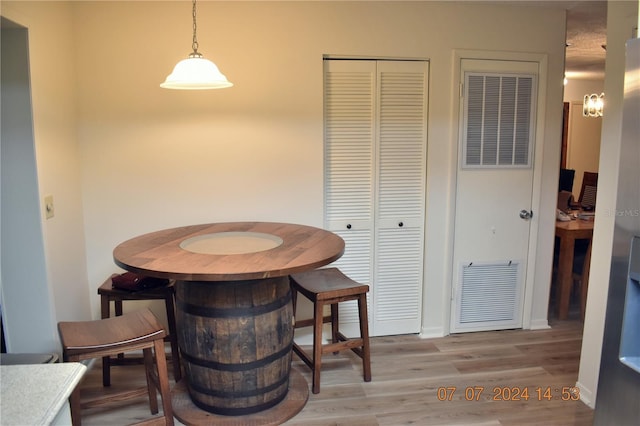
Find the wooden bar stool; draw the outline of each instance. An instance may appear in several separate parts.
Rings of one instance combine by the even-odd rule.
[[[362,359],[364,381],[371,381],[370,353],[366,294],[369,290],[369,286],[358,283],[347,277],[338,268],[326,268],[290,275],[292,291],[293,304],[295,316],[297,301],[297,294],[300,293],[314,303],[314,319],[295,320],[295,329],[313,325],[313,354],[312,358],[297,344],[293,342],[293,350],[311,369],[313,374],[312,393],[317,394],[320,390],[320,375],[322,354],[350,349]],[[357,300],[359,313],[360,338],[348,338],[339,331],[338,302]],[[332,342],[322,345],[323,323],[332,323]],[[331,305],[331,315],[324,316],[324,305]]]
[[[97,399],[82,405],[93,406],[113,401],[119,401],[148,394],[152,414],[158,414],[157,388],[161,395],[164,419],[163,424],[170,425],[174,424],[164,345],[165,330],[151,311],[146,309],[125,314],[121,316],[93,321],[59,322],[58,328],[63,350],[63,361],[68,362],[78,362],[89,359],[114,355],[120,353],[138,350],[143,350],[147,382],[147,387]],[[80,388],[76,387],[69,398],[73,426],[79,426],[81,422]],[[155,417],[140,424],[157,424],[161,417]],[[153,351],[155,354],[157,370],[154,366]]]
[[[182,378],[180,360],[177,338],[175,314],[175,290],[173,280],[169,285],[133,292],[112,287],[112,278],[118,274],[112,274],[97,290],[101,298],[101,318],[105,319],[110,317],[110,303],[114,302],[115,316],[121,316],[123,312],[123,301],[134,300],[164,300],[169,331],[168,335],[164,339],[171,344],[171,359],[173,366],[173,371],[174,379],[177,383]],[[111,365],[123,365],[134,362],[141,362],[140,358],[126,359],[123,354],[118,354],[117,358],[107,357],[103,357],[103,386],[110,386],[110,369]]]

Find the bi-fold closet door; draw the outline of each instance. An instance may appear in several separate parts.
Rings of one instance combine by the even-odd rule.
[[[420,332],[423,278],[428,84],[428,61],[358,60],[328,60],[324,62],[325,227],[341,236],[346,242],[345,255],[334,264],[354,280],[371,285],[368,300],[370,324],[370,334],[374,336]],[[349,334],[358,334],[356,302],[341,304],[341,322]]]

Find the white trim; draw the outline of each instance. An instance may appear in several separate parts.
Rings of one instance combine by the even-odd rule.
[[[531,320],[529,325],[528,327],[524,327],[522,328],[527,328],[533,330],[538,330],[549,329],[551,328],[548,322],[548,320]]]
[[[323,60],[353,60],[376,61],[412,61],[429,62],[431,58],[425,57],[406,57],[384,56],[343,55],[323,54]]]
[[[576,384],[580,392],[580,400],[584,403],[590,408],[594,409],[595,407],[595,401],[594,394],[591,390],[587,388],[579,381],[577,381]]]
[[[446,333],[443,327],[422,327],[420,333],[418,337],[422,339],[437,338],[443,337],[448,334],[448,329]]]

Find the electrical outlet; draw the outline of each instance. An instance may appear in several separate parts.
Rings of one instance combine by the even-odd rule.
[[[53,197],[54,196],[50,195],[44,198],[45,213],[46,220],[54,217],[54,206]]]

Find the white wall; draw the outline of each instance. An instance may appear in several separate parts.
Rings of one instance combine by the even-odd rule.
[[[430,59],[431,69],[428,158],[427,240],[425,270],[425,331],[442,334],[449,319],[450,249],[453,180],[455,176],[456,142],[452,140],[453,50],[457,48],[505,51],[549,52],[549,91],[546,124],[546,143],[559,146],[564,13],[545,9],[444,2],[387,3],[383,2],[199,2],[198,7],[198,36],[201,52],[214,61],[236,86],[220,91],[190,93],[162,90],[157,88],[178,60],[188,55],[191,43],[191,6],[183,2],[79,2],[74,5],[77,55],[79,132],[83,170],[82,178],[89,281],[94,287],[115,268],[111,258],[113,247],[123,240],[148,231],[192,223],[233,220],[277,220],[322,226],[322,60],[323,54]],[[552,220],[548,222],[544,237],[547,250],[552,246]],[[546,297],[535,312],[546,322]]]
[[[563,98],[564,102],[578,101],[582,102],[585,94],[599,94],[603,92],[604,86],[604,79],[580,79],[570,78],[564,88]]]
[[[46,195],[52,195],[54,200],[55,216],[43,223],[48,273],[50,284],[54,289],[56,316],[58,321],[85,319],[89,312],[85,303],[88,296],[84,223],[81,188],[81,173],[76,121],[76,69],[73,55],[76,36],[73,32],[70,4],[52,5],[44,3],[30,9],[29,28],[35,138],[36,142],[36,159],[38,163],[38,179],[42,201]]]
[[[608,1],[607,24],[607,53],[604,90],[606,99],[606,111],[603,116],[601,148],[599,164],[598,191],[588,294],[578,384],[582,400],[590,406],[594,408],[600,366],[601,352],[608,292],[616,201],[620,153],[625,57],[625,41],[632,37],[632,28],[637,26],[639,1]]]

